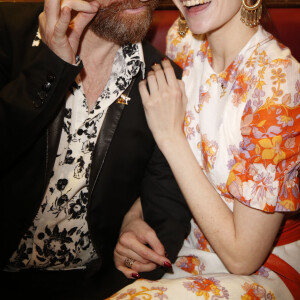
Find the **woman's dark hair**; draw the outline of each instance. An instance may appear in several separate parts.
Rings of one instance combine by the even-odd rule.
[[[264,0],[263,0],[262,5],[262,15],[260,23],[264,28],[267,31],[271,33],[276,37],[277,36],[277,32],[274,26],[274,24],[268,11],[268,8]],[[256,2],[255,0],[254,2]]]
[[[272,21],[266,5],[265,0],[263,0],[262,3],[262,16],[260,22],[261,25],[268,31],[269,31],[273,32],[274,30]],[[246,0],[247,3],[251,5],[253,5],[259,0]]]

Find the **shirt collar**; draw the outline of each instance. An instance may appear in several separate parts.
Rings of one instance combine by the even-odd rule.
[[[140,42],[138,43],[137,44],[138,48],[140,50],[138,50],[139,52],[141,64],[142,78],[145,79],[145,63],[143,50],[142,43]]]
[[[139,43],[129,44],[127,44],[123,46],[118,50],[119,54],[125,61],[126,66],[127,70],[126,73],[131,77],[133,77],[141,70],[143,78],[145,78],[145,64],[143,50],[142,45],[139,41]],[[114,64],[116,64],[116,60],[118,59],[118,53],[115,58],[115,60]]]

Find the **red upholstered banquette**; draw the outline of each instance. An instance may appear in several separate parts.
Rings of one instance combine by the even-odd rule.
[[[276,38],[285,45],[290,48],[293,55],[300,62],[300,8],[269,8],[268,10],[272,21],[271,26],[271,31]],[[178,16],[178,10],[157,10],[154,14],[153,21],[152,25],[148,33],[147,38],[151,41],[153,45],[157,47],[160,51],[165,52],[165,40],[167,32],[169,28]]]

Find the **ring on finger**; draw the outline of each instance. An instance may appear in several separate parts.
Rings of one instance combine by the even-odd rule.
[[[135,261],[134,259],[126,257],[124,261],[124,264],[126,267],[131,269],[132,266]]]

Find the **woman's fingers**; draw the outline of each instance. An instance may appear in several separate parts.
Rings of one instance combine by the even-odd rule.
[[[177,82],[180,88],[182,95],[183,106],[186,107],[187,103],[188,103],[188,99],[186,95],[185,86],[185,85],[183,81],[178,79]]]
[[[150,261],[145,259],[127,246],[125,247],[119,242],[115,248],[114,253],[114,259],[116,268],[122,272],[123,272],[126,277],[131,278],[138,278],[140,272],[146,272],[154,270],[157,266],[156,264]],[[133,262],[130,268],[126,265],[125,260],[129,258],[133,260]],[[135,243],[139,243],[136,239]]]
[[[125,274],[126,277],[131,278],[138,278],[138,273],[151,271],[157,268],[158,266],[171,267],[171,262],[166,257],[164,247],[158,238],[154,230],[140,217],[131,217],[130,221],[126,222],[123,224],[118,242],[114,250],[114,260],[116,268]],[[141,90],[146,92],[144,93],[148,95],[146,84],[144,81],[140,86]],[[134,260],[131,266],[125,265],[125,260],[129,258]]]
[[[143,221],[137,222],[134,224],[139,224],[138,228],[134,228],[135,231],[126,231],[121,234],[118,242],[115,248],[114,253],[114,259],[117,270],[118,269],[125,274],[128,278],[137,278],[136,275],[141,272],[148,272],[153,270],[159,266],[171,267],[171,263],[165,256],[165,251],[163,246],[157,237],[155,231],[150,227]],[[127,258],[133,259],[133,262],[130,268],[124,264],[126,259]],[[131,274],[135,274],[134,276]]]
[[[156,253],[157,252],[144,244],[149,242],[147,241],[142,241],[136,237],[135,233],[129,232],[125,232],[120,236],[119,241],[116,247],[117,250],[121,255],[130,257],[134,259],[138,260],[142,263],[152,262],[158,265],[166,266],[166,263],[171,263],[165,256],[163,252],[163,255]],[[136,253],[133,256],[132,252]]]
[[[167,88],[168,88],[168,84],[166,79],[164,71],[161,66],[160,64],[154,64],[152,67],[153,70],[155,74],[158,89],[161,91],[162,91]],[[150,91],[151,93],[151,88]]]
[[[135,252],[137,251],[133,250],[127,246],[122,245],[120,242],[116,245],[115,249],[115,253],[120,256],[124,257],[128,257],[134,259],[134,260],[144,264],[150,263],[151,261],[145,258],[139,254],[141,252]],[[135,243],[137,243],[136,240]]]
[[[149,90],[151,95],[156,95],[159,91],[157,79],[155,72],[156,71],[150,71],[150,73],[149,71],[147,75],[147,79]]]
[[[137,278],[136,275],[132,276],[134,275],[132,274],[138,274],[142,272],[148,272],[153,270],[157,268],[157,264],[148,260],[144,259],[143,257],[139,255],[135,252],[127,248],[122,247],[118,244],[114,252],[114,257],[116,268],[125,274],[126,277],[131,278]],[[130,268],[126,265],[126,259],[128,259],[129,258],[133,260],[133,261]],[[151,256],[149,253],[149,257]]]
[[[140,264],[140,263],[135,261],[132,266],[132,268],[127,268],[124,264],[125,257],[121,257],[119,260],[124,262],[120,264],[117,267],[117,269],[123,273],[127,278],[138,279],[139,277],[139,273],[152,271],[152,270],[156,269],[157,266],[156,265],[152,263],[146,264]]]
[[[170,61],[168,59],[164,59],[163,61],[162,59],[162,64],[164,72],[166,79],[167,82],[169,86],[174,87],[178,87],[178,82],[176,77],[175,72],[172,66]]]
[[[145,104],[145,100],[146,101],[148,100],[150,96],[147,86],[147,81],[145,80],[143,80],[139,82],[139,90],[142,100],[143,104]]]
[[[159,89],[162,91],[167,88],[169,87],[173,87],[178,88],[178,85],[176,76],[173,68],[169,60],[167,59],[163,59],[161,63],[163,65],[158,64],[154,64],[152,67],[153,71],[154,70],[158,85]]]
[[[155,97],[158,95],[162,96],[162,92],[165,96],[167,93],[171,94],[175,89],[181,91],[173,68],[168,58],[161,61],[162,66],[159,64],[154,64],[152,67],[153,71],[150,71],[147,76],[147,80],[149,88],[149,94]],[[142,82],[142,90],[143,96],[148,96],[145,87]]]
[[[182,82],[176,78],[175,73],[169,60],[163,60],[162,63],[163,68],[158,65],[153,65],[153,71],[149,72],[147,80],[148,78],[149,91],[147,90],[146,83],[142,82],[140,85],[140,91],[147,121],[149,127],[159,147],[161,148],[171,139],[175,140],[177,136],[182,135],[182,124],[186,107],[186,97],[183,82]]]

